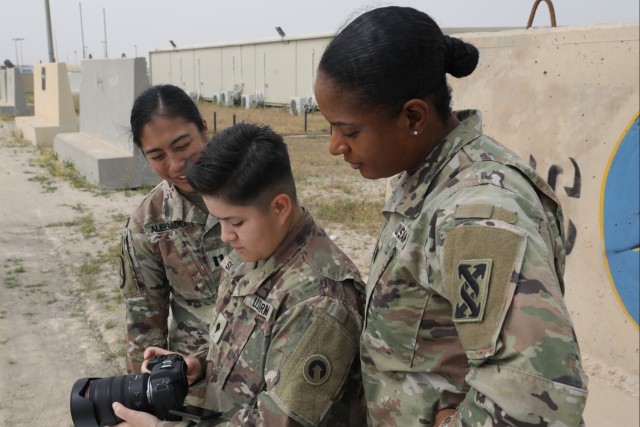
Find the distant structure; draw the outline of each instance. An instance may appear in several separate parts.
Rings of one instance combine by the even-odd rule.
[[[60,160],[71,162],[88,180],[105,189],[118,189],[135,188],[155,184],[160,180],[151,169],[143,154],[133,143],[129,136],[129,114],[135,98],[144,90],[149,87],[145,57],[131,59],[111,59],[83,61],[80,95],[80,131],[76,133],[60,133],[54,138],[53,147]]]

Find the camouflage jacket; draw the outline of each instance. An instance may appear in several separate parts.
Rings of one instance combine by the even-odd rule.
[[[234,252],[222,262],[230,274],[230,280],[223,282],[213,315],[208,355],[206,407],[224,413],[209,424],[202,422],[197,425],[258,426],[358,426],[366,424],[358,355],[358,342],[362,324],[364,285],[355,266],[314,221],[306,212],[271,258],[257,263],[244,263]],[[162,422],[161,426],[177,424]]]
[[[211,311],[215,300],[220,279],[224,271],[219,262],[231,250],[220,240],[220,226],[216,218],[210,215],[181,195],[174,186],[163,181],[148,195],[134,212],[128,222],[122,238],[121,269],[121,290],[126,304],[127,336],[127,371],[138,372],[143,359],[144,349],[150,346],[157,346],[185,354],[196,352],[208,340]]]
[[[384,209],[385,223],[375,248],[367,288],[365,325],[361,340],[361,356],[369,424],[375,426],[432,426],[438,409],[458,408],[448,426],[579,426],[587,395],[585,378],[576,337],[563,297],[564,244],[562,211],[554,193],[539,175],[509,150],[483,134],[479,111],[463,111],[457,113],[462,123],[429,154],[415,174],[403,173],[393,181],[393,192]]]

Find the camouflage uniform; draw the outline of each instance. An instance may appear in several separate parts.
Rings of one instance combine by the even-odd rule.
[[[207,359],[207,383],[206,407],[222,412],[222,416],[211,423],[203,422],[197,425],[264,426],[358,426],[366,424],[359,360],[357,356],[359,335],[361,331],[364,287],[356,267],[315,222],[306,211],[271,258],[257,263],[244,263],[234,252],[222,262],[229,272],[231,280],[223,282],[212,320],[210,343]],[[161,422],[162,426],[188,424]]]
[[[403,173],[393,181],[394,192],[384,208],[385,223],[374,252],[367,290],[365,325],[361,340],[361,359],[370,426],[431,426],[438,409],[458,408],[447,426],[576,426],[582,423],[581,415],[585,406],[587,379],[581,366],[579,350],[570,317],[563,301],[564,248],[562,211],[555,194],[539,175],[509,150],[483,134],[479,111],[464,111],[456,113],[462,123],[443,140],[412,175]]]
[[[199,348],[207,343],[211,311],[216,298],[219,281],[224,271],[219,262],[231,250],[220,240],[220,226],[216,218],[210,215],[181,195],[173,185],[163,180],[144,200],[132,215],[123,234],[121,259],[122,291],[126,304],[127,336],[127,371],[139,372],[145,347],[156,346],[185,354],[197,352]]]

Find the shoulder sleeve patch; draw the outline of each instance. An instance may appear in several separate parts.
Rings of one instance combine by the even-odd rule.
[[[525,248],[525,236],[514,231],[488,226],[463,226],[447,230],[445,234],[445,242],[443,248],[443,265],[445,288],[449,293],[452,306],[452,318],[456,326],[461,342],[468,356],[485,357],[494,351],[498,336],[510,305],[515,289],[515,281],[519,275]]]
[[[317,425],[323,418],[330,408],[334,398],[341,390],[357,351],[356,336],[350,336],[345,328],[329,315],[321,314],[312,317],[313,321],[307,329],[288,360],[281,367],[281,378],[273,389],[277,401],[283,406],[282,410],[286,413],[292,413],[306,422],[310,425]]]

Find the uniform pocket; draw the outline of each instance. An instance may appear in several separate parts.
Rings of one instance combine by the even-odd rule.
[[[145,287],[139,282],[138,278],[141,274],[140,267],[137,261],[133,255],[131,236],[131,232],[127,230],[123,234],[121,244],[121,252],[119,256],[120,272],[121,281],[120,285],[121,291],[124,297],[127,298],[137,297],[145,295]]]
[[[230,410],[233,405],[239,402],[247,404],[255,400],[259,392],[264,389],[264,363],[268,342],[261,329],[256,326],[256,319],[240,320],[229,317],[219,317],[213,325],[211,331],[211,339],[208,359],[212,368],[212,374],[207,393],[207,400],[211,399],[215,407],[222,412]],[[225,330],[221,333],[216,343],[216,327],[221,321],[224,325]]]
[[[394,245],[389,245],[378,254],[379,259],[373,269],[369,280],[366,316],[366,324],[362,336],[362,343],[366,348],[369,355],[379,367],[385,370],[404,370],[412,365],[415,352],[418,333],[430,292],[414,279],[408,276],[402,275],[402,262],[395,257],[396,251]]]
[[[179,260],[183,274],[176,274],[176,279],[171,281],[175,293],[180,295],[186,300],[214,299],[217,294],[217,284],[214,285],[208,265],[207,256],[203,248],[197,248],[188,236],[185,236],[181,233],[175,233],[170,239],[175,247]],[[184,283],[179,289],[175,289],[178,283]],[[168,270],[168,275],[174,273]],[[187,283],[190,278],[191,284]]]

